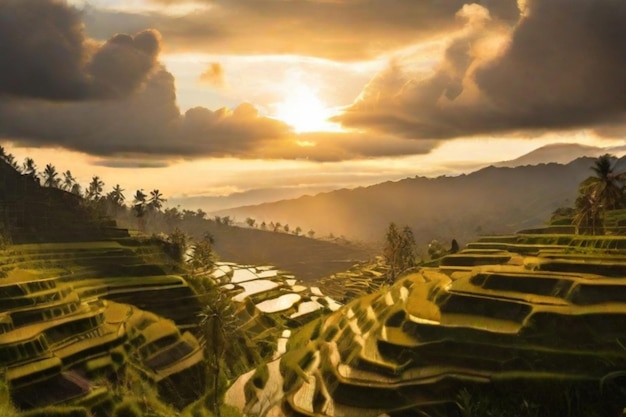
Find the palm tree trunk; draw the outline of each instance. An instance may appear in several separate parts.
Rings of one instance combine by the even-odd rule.
[[[219,378],[220,368],[219,363],[220,357],[219,350],[220,352],[219,343],[219,331],[218,326],[214,317],[213,322],[213,341],[212,339],[213,347],[213,372],[214,370],[213,379],[213,412],[216,417],[220,417],[219,396]]]

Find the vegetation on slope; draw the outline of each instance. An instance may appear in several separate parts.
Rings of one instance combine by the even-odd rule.
[[[69,170],[64,172],[62,180],[53,165],[48,164],[43,172],[38,172],[35,162],[27,157],[22,167],[0,147],[0,179],[0,195],[6,195],[0,206],[0,235],[7,239],[12,235],[18,241],[32,241],[87,240],[94,239],[98,232],[103,238],[108,234],[121,232],[110,219],[115,219],[119,225],[128,229],[136,229],[146,234],[160,234],[171,235],[178,229],[192,239],[200,241],[208,234],[213,237],[213,249],[224,259],[235,262],[262,265],[273,265],[295,272],[300,278],[310,280],[349,268],[357,261],[362,261],[372,257],[372,248],[356,245],[343,239],[322,240],[314,239],[316,232],[310,229],[305,234],[301,227],[275,222],[258,222],[252,218],[246,218],[247,227],[235,227],[233,218],[226,216],[209,218],[204,211],[165,207],[166,199],[157,188],[147,193],[137,189],[130,199],[126,197],[124,189],[118,184],[105,193],[105,182],[95,175],[83,191]],[[24,224],[32,225],[31,230],[26,230]]]
[[[367,293],[376,286],[383,291],[354,300],[348,310],[309,324],[288,343],[290,351],[280,365],[284,393],[292,410],[300,413],[329,414],[330,404],[348,410],[356,405],[367,412],[403,415],[410,411],[430,415],[507,415],[552,415],[569,404],[567,415],[604,415],[624,405],[620,395],[622,351],[599,352],[602,360],[596,361],[591,351],[548,352],[551,359],[562,353],[594,364],[598,374],[616,367],[599,385],[612,391],[606,394],[585,383],[570,386],[555,378],[564,395],[555,400],[553,375],[545,375],[546,385],[535,379],[542,372],[540,355],[547,352],[507,341],[503,350],[492,347],[508,338],[511,328],[528,324],[519,318],[525,311],[512,309],[511,304],[535,304],[538,297],[544,297],[535,309],[547,317],[562,306],[562,299],[575,306],[574,321],[598,313],[594,306],[609,297],[617,311],[601,311],[612,316],[621,312],[618,284],[596,276],[622,277],[626,268],[620,258],[624,245],[621,238],[579,238],[564,234],[527,234],[481,240],[460,253],[442,257],[440,271],[423,268],[413,283],[406,274],[419,263],[410,226],[400,231],[393,223],[388,230],[382,268],[371,267]],[[99,377],[98,384],[108,384],[110,393],[101,403],[86,405],[78,402],[37,408],[20,415],[31,417],[56,415],[64,417],[103,416],[205,416],[237,413],[222,404],[224,394],[233,379],[248,368],[265,362],[269,357],[254,350],[252,336],[246,333],[231,303],[205,278],[214,262],[212,237],[196,237],[186,267],[187,240],[180,230],[184,214],[170,211],[170,224],[174,232],[166,241],[155,237],[145,241],[130,240],[125,232],[115,238],[128,244],[134,241],[139,252],[154,244],[173,257],[166,267],[150,265],[164,254],[148,250],[137,265],[118,263],[127,251],[107,251],[117,258],[106,268],[95,258],[78,256],[42,258],[30,265],[37,269],[57,267],[83,268],[76,277],[74,270],[63,279],[74,284],[82,297],[119,297],[119,293],[135,294],[124,301],[136,304],[135,298],[148,284],[171,284],[176,280],[164,274],[179,273],[195,286],[204,307],[197,332],[208,364],[203,378],[210,382],[202,397],[182,411],[188,401],[169,397],[132,356],[137,351],[154,361],[155,347],[111,352],[111,361],[88,361],[85,370]],[[118,233],[100,213],[112,211],[131,216],[144,231],[167,218],[162,210],[163,196],[155,189],[149,198],[139,189],[129,210],[123,206],[123,191],[118,185],[105,197],[102,180],[94,176],[82,202],[73,197],[75,214],[86,216],[74,226],[78,232],[83,225],[84,238],[107,239]],[[511,348],[525,357],[534,368],[527,370],[528,363],[507,362],[507,378],[529,379],[515,389],[525,389],[519,397],[509,396],[504,400],[493,395],[511,392],[496,384],[496,390],[468,380],[459,385],[455,379],[467,371],[468,362],[478,370],[493,358],[482,356],[477,360],[466,347],[487,325],[492,333],[504,333],[493,340],[477,342],[482,348],[510,359]],[[610,211],[623,205],[621,178],[605,160],[598,159],[596,176],[581,185],[581,196],[595,204],[591,233],[605,230]],[[463,367],[440,391],[421,392],[429,404],[411,403],[411,384],[401,380],[412,366],[431,365],[447,354],[457,360],[452,340],[461,341]],[[52,166],[46,166],[42,182],[52,192],[41,194],[32,160],[26,162],[22,174],[4,181],[2,191],[13,191],[35,203],[44,195],[49,199],[43,207],[62,211],[68,192],[55,190],[60,186]],[[476,332],[459,330],[458,340],[450,336],[441,350],[419,345],[437,318],[437,310],[454,330],[478,327]],[[531,323],[529,334],[537,330],[543,338],[531,338],[533,343],[550,343],[552,332],[558,332],[559,344],[547,346],[550,351],[569,338],[553,317]],[[263,363],[245,386],[247,398],[259,398],[259,391],[271,385],[272,371]],[[39,210],[17,219],[43,242],[48,237],[37,232],[47,224],[38,222]],[[146,325],[126,321],[131,338],[124,346],[140,345],[147,333],[135,330]],[[14,212],[5,210],[5,237],[26,236],[13,226],[17,223]],[[133,269],[144,282],[137,286],[125,276],[93,277],[93,271],[106,274]],[[563,283],[544,294],[541,289],[552,284],[556,275],[578,291],[565,292]],[[351,386],[350,375],[337,379],[336,360],[361,382]],[[114,379],[97,373],[102,364],[116,370]],[[583,326],[589,332],[584,348],[603,335]],[[8,415],[19,413],[7,398],[1,405]],[[550,364],[557,375],[567,360],[558,359]],[[611,335],[616,319],[610,316],[603,325]],[[44,254],[43,245],[29,252],[36,258]],[[428,298],[427,308],[417,308],[420,296]],[[438,259],[444,252],[433,246],[431,257]],[[532,375],[516,375],[518,364]],[[566,319],[567,329],[582,329]],[[418,324],[414,332],[426,332],[416,339],[410,329]],[[514,289],[496,283],[509,280]],[[12,262],[25,262],[12,252]],[[143,313],[133,314],[137,323],[151,322],[136,318]],[[363,378],[375,377],[363,388]],[[500,300],[498,291],[511,291]],[[594,273],[594,279],[587,282],[587,273]],[[607,340],[603,348],[616,348]],[[600,405],[609,401],[609,407],[601,410]],[[276,401],[277,391],[267,395]],[[79,240],[72,234],[63,239]],[[337,289],[338,275],[332,281]],[[349,284],[340,289],[349,292]],[[289,238],[306,239],[292,234]],[[209,221],[199,214],[199,221]],[[359,279],[365,275],[361,266]],[[88,242],[80,250],[88,250]],[[386,286],[400,279],[393,287]]]

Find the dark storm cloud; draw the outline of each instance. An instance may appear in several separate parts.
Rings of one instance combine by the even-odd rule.
[[[234,157],[250,159],[298,159],[314,161],[336,161],[377,157],[427,153],[437,145],[436,141],[409,141],[397,138],[347,133],[312,133],[297,135],[283,122],[260,115],[255,107],[248,103],[241,104],[232,111],[225,108],[213,111],[203,107],[195,107],[181,114],[175,102],[174,77],[164,69],[154,75],[140,92],[121,100],[70,102],[53,102],[30,99],[15,99],[0,101],[0,135],[26,146],[58,146],[103,157],[97,164],[114,167],[153,167],[165,165],[172,159],[210,157]]]
[[[94,80],[94,91],[96,96],[105,97],[120,97],[130,92],[137,90],[145,80],[147,75],[157,66],[157,58],[160,51],[160,34],[153,30],[144,30],[133,37],[125,34],[117,34],[107,41],[94,55],[87,69]]]
[[[293,132],[282,122],[260,116],[252,105],[245,103],[232,110],[222,109],[215,111],[198,107],[181,114],[176,102],[175,83],[172,75],[158,65],[158,56],[161,48],[159,32],[144,29],[135,35],[115,34],[103,43],[98,43],[84,36],[79,14],[64,2],[53,0],[8,0],[0,4],[0,135],[26,145],[37,146],[59,146],[109,158],[108,165],[121,166],[136,162],[139,155],[152,155],[151,166],[163,164],[162,160],[172,157],[229,156],[254,157],[254,151],[268,141],[282,140]],[[222,74],[219,66],[213,69],[213,78]]]
[[[144,31],[134,36],[116,35],[102,45],[95,43],[84,36],[82,23],[78,12],[61,0],[3,0],[0,4],[0,95],[22,96],[57,100],[102,97],[117,97],[129,94],[140,86],[154,67],[159,50],[160,37],[156,31]]]
[[[508,38],[503,49],[497,54],[485,53],[490,41],[502,36],[503,27],[485,14],[486,10],[476,5],[465,6],[459,14],[468,21],[464,30],[454,37],[434,73],[424,79],[392,65],[372,81],[355,104],[338,119],[344,124],[415,138],[444,138],[527,130],[535,133],[543,130],[598,126],[604,129],[623,123],[626,109],[626,3],[622,0],[530,0],[525,2],[524,14]]]
[[[530,0],[526,2],[526,15],[513,35],[510,46],[504,55],[477,70],[475,77],[479,86],[495,105],[514,117],[514,124],[521,126],[565,126],[582,123],[591,124],[624,114],[626,107],[626,2],[622,0]]]
[[[460,24],[455,19],[455,12],[464,5],[464,0],[221,0],[201,0],[196,3],[210,6],[181,16],[155,12],[135,13],[112,12],[93,8],[84,10],[88,31],[101,38],[110,36],[111,24],[119,31],[134,31],[142,24],[157,28],[166,37],[168,50],[192,50],[220,53],[290,54],[309,55],[339,60],[357,60],[368,59],[426,38],[452,30]],[[482,0],[490,9],[494,17],[511,23],[517,20],[518,12],[515,0]],[[189,2],[172,0],[164,1],[152,0],[156,3],[173,4]]]
[[[428,152],[436,143],[410,143],[402,140],[361,135],[325,134],[298,136],[283,122],[260,115],[253,105],[244,103],[231,110],[225,108],[214,111],[197,106],[181,114],[176,102],[175,79],[158,61],[162,38],[157,30],[141,30],[136,35],[114,34],[101,44],[84,35],[79,14],[64,2],[53,0],[8,0],[0,5],[0,64],[0,137],[26,146],[61,147],[102,157],[98,164],[121,167],[162,166],[176,158],[222,157],[294,159],[327,161]],[[214,83],[222,81],[224,72],[219,64],[213,64],[203,78]]]
[[[215,111],[202,107],[195,107],[181,114],[176,104],[174,77],[164,69],[152,76],[141,91],[123,99],[94,101],[55,102],[38,99],[13,99],[0,100],[0,137],[10,138],[19,144],[31,146],[58,146],[103,157],[97,164],[112,167],[155,167],[167,165],[168,161],[182,158],[219,157],[233,157],[249,159],[297,159],[315,161],[333,161],[427,153],[438,144],[434,141],[408,141],[402,139],[361,134],[335,133],[312,133],[297,135],[283,122],[260,115],[253,105],[245,102],[232,110],[223,108]]]
[[[251,157],[254,150],[266,141],[281,139],[291,133],[290,128],[281,122],[261,116],[251,104],[243,103],[232,111],[225,109],[214,111],[200,107],[188,110],[185,114],[181,114],[176,104],[174,77],[164,69],[149,78],[144,89],[125,99],[78,102],[51,102],[40,100],[11,99],[0,102],[0,135],[30,146],[59,146],[96,155],[114,157],[139,154],[167,157],[236,156]]]
[[[85,59],[84,39],[80,20],[78,15],[61,2],[29,0],[4,0],[0,5],[0,94],[4,93],[37,97],[42,96],[53,98],[76,98],[84,96],[87,82],[81,69]]]

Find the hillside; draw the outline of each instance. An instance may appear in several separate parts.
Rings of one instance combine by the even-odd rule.
[[[283,223],[297,224],[318,231],[318,235],[331,233],[365,241],[380,241],[389,223],[407,224],[413,228],[418,244],[426,244],[434,238],[449,242],[453,237],[462,242],[467,242],[484,233],[507,233],[544,224],[555,208],[573,204],[579,183],[590,175],[591,158],[580,158],[564,166],[556,163],[510,168],[488,167],[467,175],[432,178],[417,177],[350,190],[341,190],[272,203],[226,210],[220,213],[240,218],[252,217],[260,221],[279,221]]]
[[[310,270],[325,257],[338,268],[358,253],[358,249],[286,234],[232,227],[206,220],[201,223],[216,226],[212,231],[221,242],[219,247],[231,259],[244,254],[246,265],[222,263],[210,270],[195,266],[188,268],[173,257],[177,247],[171,242],[118,228],[97,209],[76,196],[58,189],[41,187],[32,177],[20,173],[2,163],[0,169],[0,349],[0,417],[114,417],[128,416],[159,417],[207,415],[208,400],[215,388],[284,350],[291,329],[340,307],[338,303],[321,293],[319,289],[306,287],[292,275],[266,266],[252,267],[245,248],[257,248],[259,259],[276,256],[303,264]],[[199,317],[206,308],[218,308],[231,327],[226,341],[220,341]],[[226,346],[219,360],[224,364],[222,369],[210,365],[217,360],[220,342]]]
[[[185,196],[168,199],[170,204],[193,208],[201,208],[208,212],[213,212],[233,207],[248,205],[258,204],[271,201],[277,201],[299,197],[306,194],[313,195],[322,192],[326,192],[338,187],[326,185],[324,186],[317,186],[286,188],[265,188],[248,190],[243,192],[238,192],[223,196]]]
[[[565,228],[553,234],[540,230],[504,236],[485,236],[459,253],[443,257],[439,267],[424,267],[407,272],[392,286],[354,300],[335,312],[313,322],[293,333],[281,358],[239,378],[226,394],[226,402],[251,414],[266,416],[325,416],[329,417],[424,416],[440,417],[485,416],[552,417],[619,416],[626,405],[624,370],[626,366],[623,325],[626,316],[625,277],[626,238],[622,236],[586,236],[567,234],[572,231]]]
[[[117,415],[124,402],[143,400],[143,408],[159,409],[171,416],[174,407],[181,408],[203,395],[205,386],[205,360],[203,347],[192,331],[196,331],[198,312],[202,309],[196,293],[183,277],[184,269],[169,254],[171,246],[158,239],[130,237],[127,230],[117,228],[114,221],[99,215],[80,198],[59,189],[41,187],[31,176],[22,174],[0,161],[0,361],[3,371],[0,375],[0,416],[16,416],[19,410],[30,416],[103,416]]]
[[[27,175],[21,174],[0,158],[0,235],[14,243],[37,242],[85,241],[128,236],[127,232],[116,228],[115,222],[101,216],[85,205],[80,197],[57,188],[46,188],[42,187]]]
[[[346,270],[356,263],[367,260],[375,254],[373,250],[351,244],[342,244],[283,233],[236,227],[230,227],[212,223],[205,229],[213,235],[215,242],[214,248],[221,260],[246,264],[265,265],[272,265],[292,273],[300,279],[308,281],[320,278],[337,272]]]
[[[191,238],[190,244],[201,239],[207,234],[211,236],[215,253],[220,261],[256,265],[271,265],[294,274],[300,279],[310,281],[348,269],[356,263],[368,260],[376,255],[375,248],[353,243],[340,239],[334,241],[315,239],[301,235],[297,236],[291,233],[277,232],[255,228],[234,226],[216,222],[214,219],[207,219],[188,211],[185,216],[169,218],[161,213],[149,213],[145,218],[145,233],[150,234],[169,234],[177,229],[183,232]],[[137,218],[128,210],[122,210],[117,213],[118,223],[130,229],[137,228]]]

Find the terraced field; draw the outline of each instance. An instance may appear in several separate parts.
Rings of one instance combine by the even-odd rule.
[[[290,273],[276,269],[272,266],[239,265],[234,263],[220,262],[207,278],[218,284],[221,292],[233,300],[236,310],[237,322],[241,324],[238,330],[248,335],[256,341],[256,345],[250,348],[260,352],[262,357],[276,358],[285,353],[287,339],[292,331],[317,318],[339,309],[342,305],[330,297],[323,294],[319,287],[309,286]],[[241,363],[232,365],[241,367]]]
[[[226,396],[232,404],[259,415],[286,416],[377,416],[382,414],[425,416],[506,415],[492,412],[507,401],[509,415],[572,416],[617,416],[626,404],[626,236],[582,236],[541,231],[505,236],[484,237],[457,254],[445,256],[438,267],[425,267],[406,274],[393,285],[373,294],[356,299],[332,314],[309,323],[290,337],[285,354],[279,359],[243,377]],[[491,411],[477,410],[486,403],[492,407]]]
[[[76,405],[101,416],[111,415],[113,405],[111,383],[118,381],[131,370],[151,383],[163,398],[180,408],[194,400],[204,391],[204,365],[203,351],[195,337],[186,330],[194,325],[199,308],[194,292],[180,276],[158,242],[125,237],[115,240],[74,243],[25,244],[11,246],[0,252],[0,366],[5,369],[4,378],[10,390],[11,401],[18,409],[25,410],[57,404]]]

